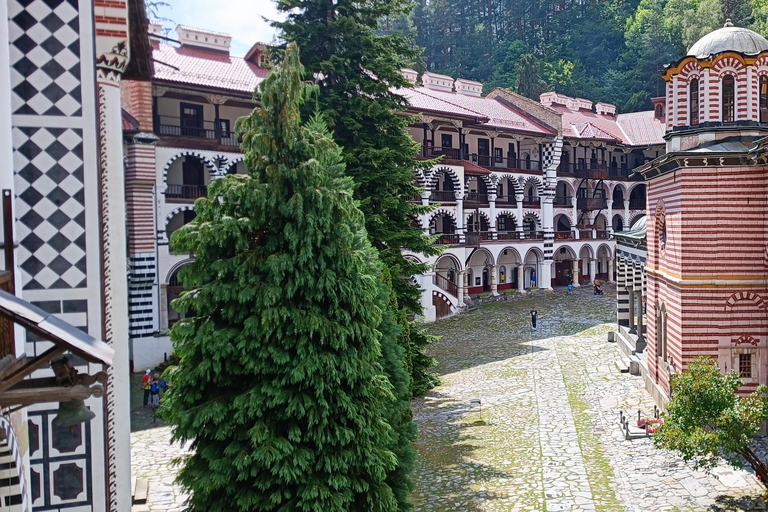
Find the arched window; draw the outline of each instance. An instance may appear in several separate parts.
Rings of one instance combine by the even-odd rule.
[[[734,116],[735,96],[735,90],[734,77],[731,75],[727,75],[722,80],[722,86],[721,90],[722,98],[722,122],[733,122],[735,118]]]
[[[759,81],[759,97],[760,119],[761,123],[768,123],[768,75],[761,75]]]
[[[657,104],[655,107],[655,117],[660,119],[664,117],[664,114],[663,107],[661,104]]]
[[[665,305],[660,305],[657,301],[656,306],[656,330],[657,352],[657,357],[662,361],[667,361],[667,315]]]
[[[690,116],[689,125],[692,126],[697,126],[699,123],[699,82],[697,78],[691,80],[689,87],[689,95],[690,99],[689,110],[689,118]]]

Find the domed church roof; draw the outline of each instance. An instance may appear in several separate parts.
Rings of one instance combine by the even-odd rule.
[[[702,59],[707,58],[712,55],[727,51],[732,51],[747,55],[755,55],[768,50],[768,40],[759,34],[751,30],[741,27],[734,27],[729,18],[723,27],[704,36],[691,47],[687,55]]]

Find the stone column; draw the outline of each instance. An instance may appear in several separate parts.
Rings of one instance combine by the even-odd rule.
[[[456,230],[457,234],[464,234],[464,224],[463,201],[463,195],[459,191],[456,195]]]
[[[606,229],[609,234],[613,234],[612,220],[613,214],[613,210],[612,208],[613,202],[611,199],[607,199],[606,201],[608,213],[608,216],[606,225]]]
[[[608,265],[608,277],[606,281],[606,282],[611,283],[613,282],[614,268],[614,259],[609,257],[607,261]]]
[[[635,300],[634,289],[633,285],[630,284],[626,286],[627,295],[628,293],[629,304],[628,308],[629,312],[629,334],[636,334],[635,319]]]
[[[421,198],[422,206],[429,207],[430,203],[431,191],[426,190],[421,193]],[[429,212],[428,212],[421,215],[422,222],[422,226],[426,233],[429,234]]]
[[[539,288],[546,289],[552,289],[552,283],[551,285],[552,277],[552,267],[555,261],[544,261],[540,266],[541,274],[537,277],[537,281]]]
[[[523,204],[524,194],[516,194],[517,219],[518,221],[517,229],[520,234],[524,231],[523,216]]]
[[[499,295],[498,292],[497,276],[498,272],[498,265],[491,265],[490,270],[490,292],[491,296],[495,296]]]
[[[497,198],[496,194],[489,194],[489,217],[490,215],[489,224],[489,231],[494,234],[497,230],[496,221],[496,198]],[[492,235],[492,239],[495,239],[495,235]]]
[[[642,290],[635,290],[637,306],[637,323],[636,321],[637,328],[638,342],[642,342],[645,341],[644,333],[643,312],[643,307]]]
[[[617,256],[617,280],[616,284],[617,294],[617,320],[619,325],[625,327],[629,327],[630,321],[629,298],[626,286],[627,284],[626,265],[624,258]]]
[[[517,268],[518,276],[518,291],[523,292],[524,292],[525,289],[524,284],[524,265],[522,264]]]
[[[589,270],[590,282],[594,283],[596,274],[596,266],[597,260],[593,258],[589,259]]]
[[[458,306],[460,307],[464,305],[464,301],[466,290],[466,279],[467,281],[466,271],[459,271],[458,295]]]
[[[630,221],[630,216],[629,214],[630,210],[629,205],[630,203],[628,198],[625,199],[624,208],[624,229],[629,231],[630,227],[629,223]]]
[[[578,215],[577,200],[578,200],[576,196],[575,196],[571,198],[572,202],[572,208],[573,226],[575,226],[578,224]],[[574,231],[577,239],[578,239],[578,230],[574,227]]]
[[[114,350],[113,364],[106,369],[108,376],[104,407],[105,426],[94,425],[90,428],[101,428],[106,434],[105,444],[106,462],[105,481],[108,510],[129,510],[131,506],[130,428],[128,288],[126,213],[121,94],[120,82],[129,60],[129,42],[125,36],[117,37],[97,27],[95,41],[96,49],[96,63],[99,157],[99,180],[101,244],[102,337]],[[97,11],[109,8],[112,23],[110,30],[128,32],[128,14],[127,3],[122,7],[114,7],[103,0],[96,0],[94,5]]]
[[[580,287],[580,273],[581,275],[580,260],[576,259],[572,261],[572,271],[573,287]]]

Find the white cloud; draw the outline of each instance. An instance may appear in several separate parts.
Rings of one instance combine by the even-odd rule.
[[[271,20],[284,19],[283,15],[279,14],[271,0],[220,0],[216,1],[206,0],[163,0],[171,6],[158,8],[158,15],[172,21],[164,23],[172,28],[179,24],[227,33],[233,36],[231,53],[242,57],[255,42],[271,42],[276,35],[276,31],[264,18]]]

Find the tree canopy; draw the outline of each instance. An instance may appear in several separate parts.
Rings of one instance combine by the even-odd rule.
[[[733,371],[723,374],[714,359],[701,357],[689,364],[685,372],[674,375],[671,382],[672,396],[662,425],[654,435],[654,442],[657,447],[678,451],[686,461],[692,461],[696,468],[710,469],[718,465],[722,457],[735,466],[740,467],[745,459],[754,470],[764,485],[768,486],[768,468],[750,447],[751,438],[760,431],[760,423],[768,418],[768,388],[761,384],[754,393],[746,395],[736,394],[743,383],[738,372]]]
[[[353,196],[353,181],[344,175],[343,154],[318,116],[304,123],[299,110],[310,89],[304,84],[296,46],[289,44],[283,63],[275,68],[259,87],[260,106],[238,123],[249,175],[231,175],[211,182],[208,197],[196,200],[196,219],[174,233],[171,246],[195,258],[180,273],[186,290],[173,306],[189,315],[172,326],[171,338],[180,361],[172,376],[173,386],[166,398],[166,418],[172,423],[175,441],[192,441],[192,454],[184,460],[177,479],[192,492],[188,510],[193,512],[282,511],[407,511],[414,427],[408,406],[408,378],[397,338],[402,334],[387,305],[391,295],[376,252],[368,242],[362,215]]]
[[[562,93],[616,104],[622,112],[650,107],[650,97],[663,95],[665,85],[658,72],[667,64],[684,56],[691,45],[706,33],[722,26],[728,16],[736,26],[752,28],[765,36],[768,29],[768,2],[763,0],[598,0],[587,2],[576,0],[419,0],[409,22],[399,22],[394,30],[407,31],[411,25],[416,35],[415,44],[424,49],[422,57],[424,69],[483,82],[487,88],[504,87],[517,91],[514,65],[527,52],[542,62],[541,77],[548,89]],[[520,84],[525,87],[530,83],[525,80]]]

